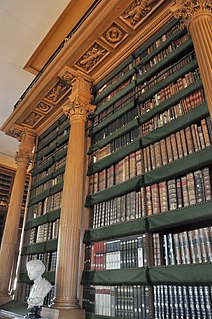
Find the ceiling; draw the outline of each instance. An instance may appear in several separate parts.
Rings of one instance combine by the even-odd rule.
[[[26,63],[32,55],[55,22],[71,0],[0,0],[0,88],[0,128],[12,112],[14,106],[33,79],[34,75],[28,72],[23,69]],[[15,139],[6,135],[0,131],[0,164],[15,167],[15,162],[14,160],[15,154],[18,149],[18,141]]]

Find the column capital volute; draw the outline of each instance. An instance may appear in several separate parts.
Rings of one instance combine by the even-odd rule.
[[[181,23],[181,27],[186,27],[189,31],[189,28],[191,24],[195,19],[204,15],[210,15],[212,19],[212,1],[210,0],[175,0],[175,1],[174,5],[170,7],[171,12],[172,11],[175,18],[179,19]]]
[[[34,131],[26,129],[23,127],[15,127],[14,130],[16,130],[17,137],[20,143],[19,145],[19,149],[16,153],[16,157],[15,158],[17,165],[22,165],[20,164],[28,165],[30,164],[32,160],[34,155],[34,151],[35,141],[36,135]]]
[[[75,97],[75,99],[71,101],[70,101],[65,105],[62,107],[63,109],[64,114],[69,118],[71,124],[75,121],[81,121],[84,123],[86,122],[88,115],[92,114],[94,111],[96,106],[92,105],[79,97]]]

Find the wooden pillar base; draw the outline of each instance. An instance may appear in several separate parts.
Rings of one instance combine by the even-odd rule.
[[[62,310],[49,308],[43,307],[41,313],[42,318],[45,319],[45,318],[52,319],[85,319],[85,311],[82,309],[76,309]]]
[[[63,297],[59,297],[54,299],[52,305],[51,303],[51,308],[59,309],[63,310],[70,309],[77,309],[78,311],[79,307],[78,300],[74,298]]]

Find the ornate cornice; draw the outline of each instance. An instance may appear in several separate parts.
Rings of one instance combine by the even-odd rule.
[[[170,8],[174,15],[177,19],[181,20],[181,26],[189,28],[191,21],[200,14],[204,14],[212,13],[212,1],[210,0],[176,0],[174,5]]]

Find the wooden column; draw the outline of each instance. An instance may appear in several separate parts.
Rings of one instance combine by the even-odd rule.
[[[199,66],[203,84],[207,102],[208,107],[210,114],[212,120],[212,58],[212,2],[207,0],[177,0],[175,5],[171,8],[176,18],[181,19],[182,25],[187,27],[191,35]]]
[[[90,83],[79,74],[73,81],[72,93],[67,104],[62,108],[70,120],[70,133],[64,178],[64,185],[62,198],[60,224],[57,255],[56,278],[55,285],[56,289],[54,302],[51,307],[58,309],[79,309],[77,297],[77,283],[79,267],[80,234],[81,220],[81,216],[83,204],[83,181],[85,162],[85,152],[84,148],[85,140],[85,125],[88,114],[94,110],[93,106],[89,104],[91,96],[90,93]]]
[[[0,302],[1,304],[9,300],[8,290],[10,279],[12,269],[15,256],[15,251],[17,244],[17,240],[21,211],[27,169],[31,159],[32,159],[32,152],[35,138],[33,134],[26,132],[22,132],[21,138],[21,142],[16,156],[17,168],[12,190],[9,206],[6,218],[0,253]]]

